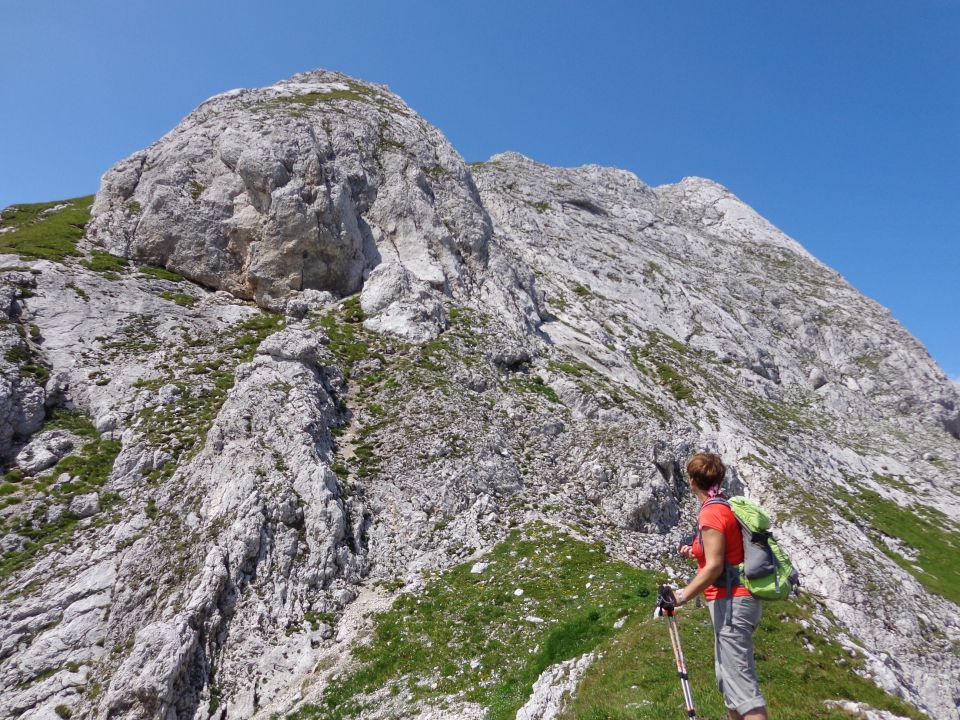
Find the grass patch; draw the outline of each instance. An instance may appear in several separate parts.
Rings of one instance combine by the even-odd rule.
[[[379,127],[378,141],[375,154],[378,158],[387,150],[405,151],[407,149],[405,144],[392,138],[388,137],[387,132],[389,125],[388,120],[380,120]]]
[[[29,347],[25,345],[15,345],[7,350],[4,354],[4,358],[9,362],[19,364],[18,373],[21,377],[33,379],[37,384],[44,385],[49,378],[51,370],[36,360]],[[17,326],[18,330],[22,330],[22,326]]]
[[[138,268],[139,273],[149,278],[160,280],[165,280],[173,282],[180,282],[184,281],[184,277],[177,273],[161,267],[151,266],[142,266]]]
[[[308,611],[304,613],[304,622],[308,623],[313,631],[318,630],[321,623],[326,624],[332,627],[337,625],[337,614],[333,612],[324,612]]]
[[[924,587],[956,604],[960,604],[960,563],[957,559],[960,554],[960,526],[942,513],[930,507],[904,507],[851,480],[851,487],[856,493],[838,489],[837,494],[847,505],[848,511],[843,513],[847,519],[859,526],[882,552],[915,577]],[[896,539],[917,554],[913,559],[905,557],[884,541],[884,537]]]
[[[422,592],[401,595],[390,610],[376,616],[371,642],[353,648],[358,667],[333,678],[316,704],[303,705],[290,718],[336,720],[364,716],[381,701],[371,694],[386,690],[411,712],[421,700],[442,707],[452,700],[478,703],[488,709],[486,720],[512,719],[530,695],[534,681],[547,667],[594,650],[599,654],[563,717],[567,720],[658,720],[685,715],[666,624],[651,618],[658,576],[608,558],[600,545],[581,542],[550,526],[534,523],[514,532],[483,559],[491,565],[480,574],[471,574],[472,561],[430,578]],[[766,604],[756,639],[758,669],[762,688],[776,716],[788,720],[847,720],[847,716],[822,704],[826,699],[851,699],[918,720],[925,717],[859,675],[863,662],[812,629],[813,608],[783,602]],[[707,611],[690,608],[681,615],[683,641],[700,718],[719,720],[727,717],[713,677],[712,630]]]
[[[55,429],[60,429],[69,431],[79,436],[91,439],[99,437],[99,435],[94,427],[87,417],[81,413],[61,408],[56,408],[48,418],[45,425],[44,430]]]
[[[22,362],[28,360],[31,356],[29,349],[24,345],[15,345],[7,350],[4,354],[4,358],[9,362],[13,363]]]
[[[540,376],[536,375],[530,376],[518,374],[512,378],[512,385],[519,391],[523,393],[532,393],[541,395],[553,403],[562,404],[556,392],[548,385],[544,381]]]
[[[656,368],[658,377],[663,385],[666,386],[676,400],[680,402],[689,402],[693,400],[694,395],[693,388],[686,382],[684,377],[671,366],[664,363],[657,363]]]
[[[376,455],[376,447],[372,444],[368,442],[362,442],[354,448],[357,468],[357,475],[362,478],[371,477],[380,471],[380,465]]]
[[[781,401],[762,397],[749,393],[744,393],[742,403],[749,411],[750,417],[756,425],[762,437],[775,438],[785,431],[814,433],[820,426],[817,418],[812,411],[799,402]]]
[[[664,276],[663,267],[653,260],[648,260],[643,273],[648,279],[652,279],[656,275]]]
[[[84,290],[71,281],[66,284],[66,288],[71,289],[79,298],[85,302],[89,302],[89,294]]]
[[[44,259],[62,263],[70,256],[77,256],[76,242],[83,236],[85,226],[89,219],[93,195],[69,200],[11,206],[0,212],[0,228],[16,228],[11,232],[0,233],[0,253],[16,254],[25,259]],[[57,205],[67,205],[61,209],[53,211]]]
[[[218,709],[221,701],[222,690],[217,680],[217,669],[215,664],[211,664],[208,682],[208,686],[210,697],[208,707],[208,716],[213,717]]]
[[[270,101],[271,103],[313,106],[324,103],[338,101],[347,101],[364,102],[376,93],[358,84],[347,89],[332,90],[327,92],[319,92],[305,93],[300,95],[283,97]]]
[[[471,574],[472,563],[465,563],[432,579],[421,594],[402,594],[391,610],[377,616],[372,641],[353,650],[361,668],[332,680],[317,705],[305,705],[291,716],[298,719],[319,718],[330,720],[362,716],[368,707],[364,695],[385,687],[396,693],[407,690],[411,701],[455,695],[490,708],[489,720],[512,718],[531,693],[533,682],[547,666],[589,651],[614,633],[614,622],[641,609],[644,613],[655,595],[653,574],[606,558],[601,545],[582,543],[555,529],[538,523],[514,532],[484,559],[492,564],[481,574]]]
[[[81,261],[81,264],[88,269],[109,276],[115,276],[128,268],[129,262],[126,258],[119,257],[103,251],[97,250],[93,250],[91,259]],[[111,277],[108,279],[115,279]]]
[[[579,378],[593,373],[593,369],[587,364],[578,360],[572,360],[563,362],[551,361],[548,364],[548,368],[553,371],[559,372]]]
[[[913,494],[917,492],[916,488],[902,476],[894,476],[884,475],[874,472],[872,475],[873,480],[880,485],[897,489],[908,494]]]
[[[173,302],[178,305],[184,307],[191,307],[198,302],[198,298],[192,295],[183,292],[167,291],[161,292],[161,298]]]
[[[777,468],[772,464],[756,455],[751,453],[743,457],[738,461],[741,463],[748,463],[765,469],[772,472],[778,472]]]
[[[630,359],[635,368],[644,375],[649,375],[653,372],[661,385],[667,388],[677,401],[696,404],[695,392],[687,374],[678,370],[678,368],[689,368],[692,362],[689,349],[683,342],[657,331],[648,331],[646,345],[641,347],[634,345],[630,347]]]
[[[565,312],[568,308],[568,304],[565,297],[561,294],[554,296],[548,297],[547,304],[551,307],[556,309],[561,312]]]
[[[644,393],[634,391],[630,394],[634,395],[652,416],[665,425],[672,421],[673,417],[668,410],[653,397]],[[630,388],[627,388],[629,393]]]
[[[810,629],[810,609],[789,602],[765,603],[762,622],[755,635],[755,654],[760,685],[774,717],[784,720],[849,720],[849,714],[823,706],[826,699],[849,699],[919,720],[926,717],[900,700],[886,693],[856,673],[864,663]],[[600,647],[600,658],[589,668],[562,719],[567,720],[657,720],[686,716],[666,621],[642,614],[633,617],[620,633]],[[724,720],[727,715],[714,678],[713,653],[713,632],[707,609],[685,608],[680,615],[681,638],[699,719]]]
[[[347,373],[353,364],[368,357],[370,353],[370,343],[364,338],[362,326],[365,316],[360,304],[360,299],[358,295],[346,299],[337,307],[329,310],[318,319],[311,323],[311,327],[318,327],[324,330],[329,340],[329,348]]]
[[[109,362],[115,362],[130,355],[139,355],[153,352],[161,345],[156,333],[157,320],[145,315],[131,315],[123,326],[112,336],[97,336],[93,339],[101,343],[102,349],[106,352],[105,357]],[[99,375],[103,374],[98,371],[94,371]]]

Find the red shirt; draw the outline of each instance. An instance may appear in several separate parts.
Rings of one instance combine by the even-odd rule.
[[[725,558],[727,563],[731,565],[737,565],[743,562],[743,544],[740,525],[730,508],[720,503],[714,503],[700,509],[699,524],[700,529],[709,528],[722,532],[725,537]],[[704,592],[705,599],[709,601],[726,597],[725,579],[723,575],[716,581],[721,587],[709,586]],[[703,549],[697,536],[692,546],[694,555],[698,565],[698,572],[704,568],[706,563]],[[733,588],[734,597],[750,596],[750,592],[743,585],[738,585]]]

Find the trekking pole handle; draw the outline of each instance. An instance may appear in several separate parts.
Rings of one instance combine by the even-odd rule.
[[[659,616],[665,615],[669,617],[673,615],[676,609],[677,601],[672,587],[667,584],[659,585],[657,607]]]

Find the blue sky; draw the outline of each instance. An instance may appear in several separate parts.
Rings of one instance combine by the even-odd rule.
[[[228,88],[266,84],[306,69],[326,67],[387,84],[444,131],[468,161],[511,149],[555,165],[598,163],[628,168],[652,185],[700,174],[723,183],[870,296],[887,306],[928,348],[952,377],[960,376],[960,324],[956,310],[960,248],[960,0],[857,0],[793,3],[696,1],[486,2],[297,2],[96,0],[84,2],[0,0],[4,37],[0,50],[0,206],[95,192],[100,176],[112,163],[159,137],[204,98]]]

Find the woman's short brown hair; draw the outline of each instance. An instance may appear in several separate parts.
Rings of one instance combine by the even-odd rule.
[[[726,469],[719,455],[712,453],[698,453],[689,459],[686,467],[688,476],[700,490],[705,492],[722,482],[726,473]]]

